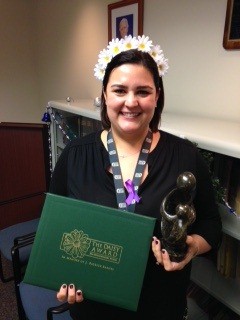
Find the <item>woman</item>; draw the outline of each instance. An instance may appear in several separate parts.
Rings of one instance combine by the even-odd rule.
[[[124,319],[139,319],[178,320],[187,319],[187,310],[186,293],[189,283],[191,267],[191,261],[196,255],[205,253],[217,247],[221,236],[221,223],[208,170],[196,147],[190,142],[162,131],[158,129],[164,104],[164,92],[162,78],[168,67],[167,62],[159,46],[154,47],[148,37],[141,36],[137,38],[127,37],[121,41],[113,40],[106,49],[99,54],[99,61],[95,69],[95,76],[103,81],[103,86],[101,100],[101,117],[103,130],[72,141],[64,150],[55,168],[52,178],[50,192],[116,208],[124,208],[142,215],[146,215],[160,219],[160,207],[164,198],[176,185],[177,176],[186,171],[190,171],[196,178],[197,184],[194,200],[196,219],[188,230],[188,236],[186,242],[189,248],[185,257],[181,262],[172,262],[166,250],[161,248],[161,232],[158,222],[156,225],[137,313],[115,307],[84,299],[84,293],[79,290],[72,284],[62,286],[57,294],[59,301],[69,301],[72,319],[94,319],[102,317],[109,320]],[[122,185],[128,181],[135,185],[135,201],[128,204],[126,200],[128,196],[127,189],[120,197],[116,192],[115,167],[110,164],[116,160],[121,165],[118,169],[122,178]],[[140,170],[136,163],[145,156],[146,165]],[[134,179],[135,173],[142,169],[139,180]],[[118,158],[113,160],[112,153]]]

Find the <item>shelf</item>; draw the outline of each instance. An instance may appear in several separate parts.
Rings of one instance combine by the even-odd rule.
[[[219,209],[221,216],[223,227],[223,232],[229,235],[238,240],[240,240],[240,217],[239,215],[237,216],[229,212],[227,207],[223,205],[219,204]]]
[[[65,147],[67,145],[62,142],[57,142],[56,147],[62,149],[62,151]]]
[[[72,113],[73,114],[79,115],[97,120],[100,120],[100,108],[93,105],[93,100],[87,99],[80,99],[82,100],[77,100],[73,102],[67,102],[63,100],[51,101],[48,102],[48,106],[52,107],[53,108]]]
[[[223,120],[203,117],[172,113],[163,112],[162,116],[161,125],[161,129],[163,130],[191,141],[197,143],[200,148],[238,158],[240,158],[240,123],[236,122],[232,122]]]
[[[205,258],[201,257],[197,257],[193,259],[193,266],[191,276],[191,280],[199,286],[236,313],[240,315],[240,280],[232,279],[226,279],[217,271],[216,267],[213,262]]]

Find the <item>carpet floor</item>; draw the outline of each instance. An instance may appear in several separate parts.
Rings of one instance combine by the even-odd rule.
[[[16,299],[15,295],[14,282],[12,281],[6,283],[2,283],[0,280],[0,320],[18,320],[18,316]],[[5,272],[6,270],[5,275],[12,275],[12,270],[11,265],[8,261],[3,258],[2,259],[3,265],[3,269]]]

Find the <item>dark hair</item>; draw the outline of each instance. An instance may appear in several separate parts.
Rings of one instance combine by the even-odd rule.
[[[158,131],[158,127],[161,119],[161,115],[164,105],[164,91],[162,79],[159,75],[158,68],[156,63],[149,53],[140,51],[137,49],[132,49],[125,51],[121,52],[114,57],[112,59],[108,64],[106,68],[105,74],[103,79],[103,83],[101,99],[101,119],[103,128],[109,130],[111,126],[111,123],[108,117],[107,112],[106,102],[105,100],[104,93],[106,90],[110,75],[112,70],[122,65],[127,63],[140,65],[144,66],[152,75],[157,93],[160,88],[159,96],[153,117],[149,125],[150,129],[154,132]]]

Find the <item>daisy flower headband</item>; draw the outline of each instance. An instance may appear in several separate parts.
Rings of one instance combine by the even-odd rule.
[[[98,62],[95,66],[94,71],[94,75],[97,79],[102,81],[104,77],[107,65],[112,59],[115,56],[119,53],[125,51],[132,49],[138,49],[139,51],[148,52],[152,56],[155,61],[157,65],[160,77],[164,76],[169,68],[168,63],[168,59],[165,58],[160,46],[158,45],[153,45],[149,37],[144,35],[136,37],[132,37],[131,35],[124,38],[125,39],[120,39],[116,38],[109,42],[108,46],[100,52],[98,58]]]

